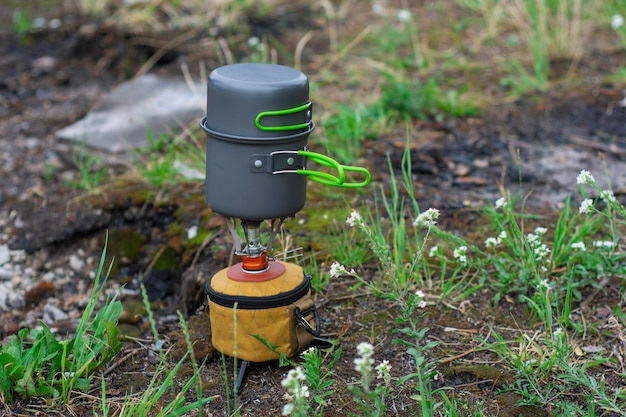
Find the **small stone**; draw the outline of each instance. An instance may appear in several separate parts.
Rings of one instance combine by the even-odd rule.
[[[10,252],[11,260],[14,262],[24,262],[26,259],[26,254],[25,250],[21,249],[19,250],[11,250]]]
[[[10,252],[8,245],[0,245],[0,265],[2,265],[6,263],[11,259]]]
[[[13,270],[12,269],[8,269],[4,266],[0,266],[0,280],[8,280],[12,278],[14,274]]]
[[[50,303],[46,303],[44,307],[44,321],[47,323],[53,323],[61,321],[68,320],[69,318],[68,314],[66,313],[58,307]]]
[[[69,264],[71,269],[77,272],[83,271],[82,270],[85,264],[83,259],[76,255],[71,255],[69,259]]]

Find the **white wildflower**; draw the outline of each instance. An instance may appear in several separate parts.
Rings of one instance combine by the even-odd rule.
[[[400,9],[397,14],[397,18],[399,22],[404,23],[410,22],[412,17],[410,11],[405,9]]]
[[[307,357],[312,356],[317,354],[317,348],[315,347],[311,347],[301,353],[300,355],[303,357]]]
[[[298,366],[298,367],[292,369],[288,372],[286,376],[281,382],[282,386],[288,389],[294,386],[295,383],[305,381],[306,377],[304,372],[302,368]]]
[[[377,379],[382,379],[387,385],[390,383],[391,379],[391,375],[390,373],[391,369],[391,365],[390,365],[388,360],[383,360],[381,363],[376,366],[377,375]]]
[[[247,42],[249,47],[254,48],[256,48],[259,44],[260,43],[260,39],[258,37],[254,36],[253,36],[249,38]]]
[[[430,248],[428,256],[431,257],[431,258],[436,256],[438,252],[439,247],[436,245],[437,246],[433,246]]]
[[[535,260],[538,261],[542,259],[548,255],[551,251],[548,247],[548,246],[544,244],[539,245],[533,249],[535,256]]]
[[[363,224],[363,220],[361,215],[360,214],[360,213],[355,210],[353,210],[350,215],[346,221],[346,224],[351,227],[358,226],[359,226]]]
[[[187,229],[187,239],[190,240],[194,239],[198,234],[198,226],[194,225]]]
[[[621,14],[616,14],[611,17],[611,28],[615,30],[622,28],[624,25],[624,18]]]
[[[600,248],[610,249],[616,246],[616,242],[610,241],[593,241],[592,244],[593,247]]]
[[[503,196],[495,201],[495,208],[498,209],[506,207],[508,203],[506,199]]]
[[[437,223],[436,221],[440,215],[440,211],[434,208],[430,208],[417,216],[413,223],[414,226],[421,226],[428,227],[433,226]]]
[[[385,13],[385,9],[384,5],[380,2],[377,1],[373,3],[372,7],[372,11],[376,14],[380,16],[383,16]]]
[[[498,239],[501,241],[507,238],[507,234],[506,231],[502,230],[498,236]]]
[[[345,267],[338,262],[334,261],[336,262],[333,262],[330,268],[330,277],[332,278],[336,278],[343,275],[347,275],[349,273],[348,272]]]
[[[417,290],[415,294],[418,297],[423,299],[425,296],[424,292],[421,290]]]
[[[537,235],[545,235],[543,234],[547,233],[547,228],[543,227],[536,227],[534,231]]]
[[[424,309],[427,305],[427,304],[425,300],[421,300],[417,305],[419,308]]]
[[[563,329],[560,327],[558,327],[553,333],[553,339],[557,340],[558,339],[564,335]]]
[[[460,246],[454,250],[453,255],[455,259],[462,263],[466,263],[467,261],[467,255],[466,257],[467,251],[467,246]]]
[[[284,416],[290,415],[296,410],[296,405],[302,402],[306,398],[310,396],[309,388],[302,383],[306,381],[305,373],[302,368],[299,366],[290,370],[281,382],[281,384],[292,398],[292,402],[284,406],[282,412]]]
[[[540,291],[543,288],[549,291],[551,288],[551,286],[547,279],[542,279],[539,283],[537,287]]]
[[[585,170],[581,170],[581,171],[577,178],[577,184],[582,185],[586,184],[590,185],[594,185],[595,184],[595,180],[593,176],[589,171]]]
[[[357,353],[362,357],[370,357],[372,356],[374,352],[374,348],[373,347],[370,343],[366,342],[361,342],[357,347]]]
[[[571,244],[571,248],[577,250],[584,252],[586,251],[586,246],[584,242],[580,241],[581,242],[576,242]]]
[[[487,248],[492,248],[498,246],[501,242],[499,238],[490,237],[486,239],[484,243]]]
[[[362,342],[357,347],[357,353],[360,356],[354,359],[355,370],[365,378],[367,379],[370,374],[372,370],[373,361],[372,357],[374,352],[373,347],[370,343]]]
[[[308,386],[305,385],[301,385],[298,394],[299,397],[309,398],[310,394]]]
[[[608,204],[617,202],[617,200],[612,190],[606,189],[608,190],[602,190],[599,195],[602,200],[604,201]]]
[[[288,403],[283,406],[282,413],[283,416],[288,416],[292,414],[295,409],[295,405],[292,403]]]
[[[536,234],[532,233],[528,233],[526,236],[526,240],[528,244],[532,247],[533,247],[537,246],[540,242],[540,237]]]
[[[593,200],[588,198],[581,202],[579,209],[579,213],[581,214],[585,214],[590,213],[593,206]]]

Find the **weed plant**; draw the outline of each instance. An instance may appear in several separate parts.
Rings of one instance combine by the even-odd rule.
[[[582,170],[577,179],[583,198],[576,212],[567,200],[553,230],[537,225],[528,232],[528,224],[547,219],[533,216],[514,210],[515,203],[502,196],[483,213],[494,224],[495,237],[488,237],[481,248],[437,227],[439,211],[432,208],[420,213],[418,206],[407,186],[409,204],[414,211],[413,229],[407,226],[408,208],[399,198],[398,184],[392,174],[390,197],[382,202],[387,218],[384,227],[379,214],[364,217],[354,210],[346,221],[347,226],[358,230],[363,241],[372,251],[379,266],[379,279],[369,279],[335,261],[330,269],[331,277],[351,276],[372,289],[373,293],[399,307],[396,344],[405,346],[414,363],[414,371],[397,378],[396,387],[415,380],[421,415],[456,415],[462,405],[444,391],[433,389],[431,383],[436,374],[436,361],[428,360],[428,353],[438,342],[427,341],[428,329],[420,325],[428,299],[441,300],[443,295],[458,294],[457,300],[464,299],[481,286],[490,287],[495,294],[494,301],[497,305],[506,294],[516,295],[527,307],[530,317],[541,330],[522,332],[517,346],[508,342],[492,328],[490,335],[496,342],[482,341],[484,349],[492,350],[517,373],[516,382],[506,389],[521,396],[522,404],[543,407],[550,404],[558,415],[592,415],[596,412],[618,412],[626,403],[626,393],[610,389],[597,369],[610,359],[597,353],[585,359],[579,346],[583,343],[589,326],[572,316],[574,303],[582,301],[583,288],[601,288],[608,276],[624,277],[624,255],[617,252],[617,243],[625,225],[626,212],[611,190],[601,188],[589,172]],[[362,386],[358,393],[353,392],[356,402],[375,416],[390,392],[379,387],[371,391]],[[450,287],[449,279],[464,274],[479,280]],[[435,238],[437,242],[428,253],[439,260],[439,270],[425,260],[425,249]],[[410,184],[410,167],[406,154],[402,173],[405,184]],[[454,274],[435,280],[433,275],[449,271],[447,264],[455,264]],[[581,393],[586,402],[578,401],[577,393]],[[595,199],[586,197],[589,191],[596,195]],[[450,249],[451,255],[442,249],[445,245]]]
[[[182,416],[194,410],[199,416],[203,416],[203,407],[215,397],[203,397],[200,373],[203,365],[199,366],[193,352],[193,348],[185,321],[181,313],[178,313],[179,321],[187,346],[187,351],[179,361],[170,369],[170,357],[163,348],[164,343],[159,336],[145,289],[142,285],[142,293],[143,299],[155,342],[152,348],[159,352],[160,360],[147,387],[137,399],[132,394],[128,392],[118,417],[151,416],[163,417],[168,416]],[[191,363],[193,374],[185,383],[176,380],[182,366],[187,365],[187,361]],[[107,409],[106,388],[103,382],[101,396],[103,409]],[[187,401],[186,394],[195,387],[196,401]]]
[[[78,170],[78,180],[70,182],[69,185],[77,189],[83,190],[92,191],[100,185],[105,177],[108,173],[108,168],[99,157],[92,152],[88,150],[87,146],[84,142],[81,147],[75,150],[72,155],[72,159]]]
[[[178,179],[178,171],[175,166],[176,154],[176,148],[170,143],[169,136],[165,134],[160,134],[157,139],[152,132],[148,130],[147,137],[151,146],[144,152],[136,153],[141,162],[137,164],[138,168],[149,183],[154,186],[160,186],[166,183],[175,183]]]
[[[88,304],[73,336],[65,340],[58,340],[46,323],[41,323],[41,329],[22,329],[15,335],[10,336],[7,342],[0,346],[0,392],[3,403],[12,404],[18,396],[26,400],[32,397],[41,397],[49,399],[57,406],[64,406],[69,404],[73,390],[85,391],[90,387],[94,374],[111,360],[122,347],[116,324],[122,310],[121,304],[114,296],[98,311],[96,305],[105,288],[106,279],[104,274],[106,245],[102,254]]]
[[[343,105],[337,107],[337,114],[330,117],[322,123],[325,138],[324,143],[328,152],[332,152],[338,161],[343,164],[349,164],[354,162],[359,156],[361,152],[360,143],[367,135],[371,127],[371,123],[365,115],[366,110],[362,105],[358,105],[354,108]]]

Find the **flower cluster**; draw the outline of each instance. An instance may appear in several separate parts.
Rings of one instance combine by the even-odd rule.
[[[535,260],[539,261],[548,256],[551,252],[547,245],[541,241],[541,237],[547,232],[547,229],[543,227],[537,227],[534,231],[534,233],[530,233],[526,235],[526,241],[532,250],[535,256]]]
[[[587,251],[586,250],[586,246],[584,242],[580,242],[580,241],[571,244],[571,248],[583,252]]]
[[[412,15],[410,11],[405,9],[400,9],[397,14],[397,18],[400,23],[407,23],[411,21],[412,19]]]
[[[616,14],[611,17],[611,21],[610,25],[613,30],[617,30],[623,27],[624,25],[624,18],[621,14]]]
[[[349,271],[341,264],[336,261],[331,264],[331,265],[329,273],[331,278],[336,278],[345,275],[354,275],[355,273],[354,268]]]
[[[586,214],[590,213],[593,207],[593,200],[588,198],[581,202],[579,209],[579,213],[582,214]]]
[[[609,204],[613,204],[617,203],[617,200],[612,190],[606,189],[608,190],[602,190],[599,195],[600,197],[605,203]]]
[[[419,301],[417,302],[417,306],[422,309],[426,307],[427,304],[425,300],[425,295],[423,291],[419,290],[417,290],[415,294],[415,295]]]
[[[284,406],[282,411],[282,415],[285,416],[291,415],[296,409],[298,404],[306,400],[310,395],[308,387],[302,383],[307,379],[301,367],[296,367],[288,372],[285,378],[281,381],[281,385],[287,390],[288,394],[292,397],[292,401]]]
[[[374,358],[373,360],[374,348],[369,342],[363,342],[357,345],[357,355],[359,356],[354,359],[355,370],[361,375],[361,380],[363,387],[366,391],[369,391],[369,384],[373,370]],[[375,367],[377,379],[382,379],[386,385],[389,385],[391,378],[391,366],[388,360],[384,360]]]
[[[455,259],[462,263],[466,263],[467,261],[467,250],[468,250],[467,246],[460,246],[454,250],[453,255]]]
[[[389,385],[391,381],[391,365],[390,365],[388,360],[384,360],[379,364],[375,367],[375,368],[377,372],[377,379],[381,379],[386,383],[384,384]]]
[[[364,224],[363,223],[363,219],[359,212],[355,210],[353,210],[348,218],[347,217],[346,223],[348,226],[353,227],[357,226],[359,227]]]
[[[548,280],[546,279],[542,279],[537,286],[538,290],[544,289],[547,291],[551,290],[551,286]]]
[[[593,247],[598,248],[611,249],[615,247],[616,246],[616,242],[610,241],[593,241],[592,243]]]
[[[495,201],[495,208],[498,209],[507,207],[508,203],[506,199],[503,196]]]
[[[430,208],[424,212],[419,214],[413,223],[414,226],[429,227],[435,226],[437,222],[436,220],[439,218],[440,212],[438,209]]]
[[[577,184],[582,185],[594,185],[595,183],[595,179],[591,173],[589,171],[585,170],[581,170],[577,178]]]
[[[355,369],[359,373],[364,376],[370,374],[372,370],[373,360],[372,356],[374,352],[373,347],[370,343],[362,342],[357,347],[357,352],[359,356],[354,359]]]
[[[506,231],[501,231],[499,235],[496,237],[490,237],[486,239],[484,243],[487,248],[492,248],[497,246],[501,244],[504,239],[506,239],[507,235]]]

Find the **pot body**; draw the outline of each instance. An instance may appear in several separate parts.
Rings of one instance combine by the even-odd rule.
[[[206,201],[212,210],[225,216],[251,220],[259,220],[291,217],[304,207],[306,196],[306,176],[296,173],[300,169],[305,169],[305,158],[298,156],[296,151],[308,149],[308,136],[314,127],[311,117],[308,80],[300,71],[283,66],[267,64],[236,64],[218,68],[210,74],[207,90],[207,114],[200,124],[206,135]]]

